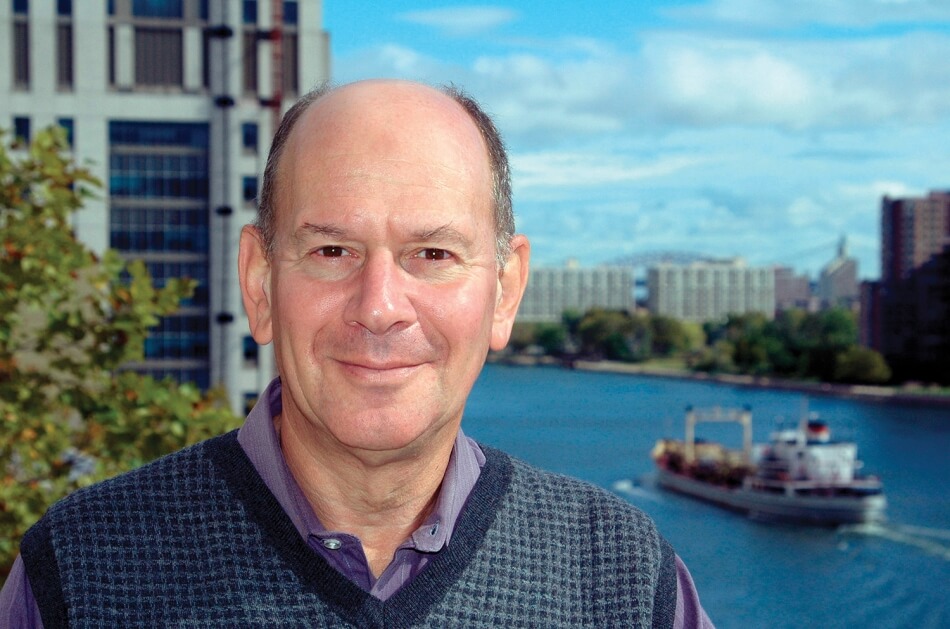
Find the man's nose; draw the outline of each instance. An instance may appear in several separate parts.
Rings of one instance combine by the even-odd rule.
[[[368,255],[355,280],[355,287],[347,302],[344,314],[346,323],[363,327],[373,334],[383,334],[395,327],[405,327],[415,322],[416,314],[408,293],[412,279],[388,251]]]

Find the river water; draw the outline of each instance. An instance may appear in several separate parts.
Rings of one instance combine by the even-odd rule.
[[[891,405],[700,382],[644,376],[487,365],[470,396],[463,427],[468,435],[541,467],[575,476],[609,489],[649,513],[689,567],[707,612],[718,628],[793,627],[950,627],[950,418],[949,408]],[[889,503],[887,523],[875,526],[824,528],[762,523],[655,487],[650,450],[659,437],[682,437],[685,406],[752,407],[755,442],[766,441],[778,417],[797,420],[805,404],[829,423],[834,437],[856,441],[866,471],[882,477]],[[738,446],[742,442],[739,425],[708,424],[699,426],[696,435]]]

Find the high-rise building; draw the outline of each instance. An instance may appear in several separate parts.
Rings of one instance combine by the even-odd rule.
[[[885,283],[906,278],[950,245],[950,192],[933,191],[927,197],[891,199],[885,196],[882,201],[881,244],[881,280]]]
[[[560,321],[565,310],[572,310],[582,313],[594,307],[630,311],[634,305],[634,275],[632,267],[608,266],[582,268],[570,260],[565,267],[532,268],[526,290],[518,312],[518,320],[528,322],[547,322]]]
[[[859,301],[858,272],[858,264],[856,259],[848,255],[846,237],[841,237],[836,257],[821,269],[818,280],[816,293],[822,308],[841,307],[851,309],[856,307]]]
[[[899,377],[950,382],[950,326],[947,322],[950,318],[950,192],[931,192],[927,197],[894,199],[885,197],[882,202],[882,276],[879,285],[866,287],[864,292],[870,312],[862,317],[862,339],[883,354]]]
[[[793,309],[801,309],[811,312],[817,310],[815,298],[812,293],[810,278],[806,275],[799,275],[790,267],[779,266],[774,268],[775,279],[774,280],[776,308],[776,312]]]
[[[760,312],[771,318],[775,310],[775,274],[773,269],[748,267],[740,257],[728,260],[699,262],[686,265],[663,263],[648,269],[648,307],[651,312],[689,321],[702,322],[721,319],[727,315]]]
[[[145,362],[134,367],[157,376],[169,375],[205,386],[225,385],[236,411],[261,390],[274,371],[270,352],[260,352],[248,333],[237,284],[236,262],[240,228],[254,218],[257,190],[271,136],[280,115],[299,93],[329,79],[328,37],[322,26],[322,0],[0,0],[0,106],[0,125],[26,140],[36,129],[55,124],[65,127],[77,160],[86,164],[107,185],[103,197],[90,200],[76,218],[77,235],[97,251],[111,246],[128,259],[144,259],[158,285],[173,277],[189,276],[199,281],[198,290],[177,315],[165,318],[147,341]]]

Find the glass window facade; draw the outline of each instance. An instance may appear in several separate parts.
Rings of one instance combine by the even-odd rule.
[[[179,252],[208,253],[209,231],[207,213],[204,208],[179,209],[159,208],[144,208],[112,206],[110,220],[110,239],[113,247],[123,250],[134,250],[144,252]]]
[[[192,381],[206,389],[210,379],[209,221],[208,192],[209,129],[207,124],[112,121],[109,126],[110,145],[109,168],[110,220],[110,245],[129,259],[137,258],[144,261],[156,286],[164,286],[170,279],[188,277],[198,282],[194,295],[183,302],[180,313],[162,319],[151,331],[145,347],[145,361],[140,370],[159,378],[169,376],[182,381]]]
[[[72,16],[73,10],[73,4],[72,0],[57,0],[57,14],[60,16]]]

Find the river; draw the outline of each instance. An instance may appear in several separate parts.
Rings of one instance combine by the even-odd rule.
[[[950,409],[866,402],[701,382],[645,376],[574,371],[555,368],[488,365],[474,387],[462,425],[467,434],[541,467],[585,479],[617,493],[650,514],[690,569],[706,610],[718,628],[882,627],[950,628],[950,492]],[[829,423],[834,437],[856,441],[867,471],[882,477],[888,499],[888,522],[878,526],[822,528],[762,523],[655,487],[650,450],[659,437],[682,437],[685,406],[752,407],[755,442],[766,441],[778,417],[796,420],[805,404]],[[702,425],[696,435],[738,446],[742,440],[739,425]]]

